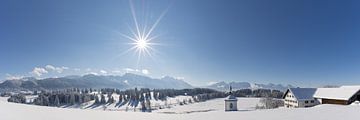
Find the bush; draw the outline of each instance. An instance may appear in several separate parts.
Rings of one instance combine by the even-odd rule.
[[[9,102],[20,103],[26,103],[26,99],[25,95],[21,94],[15,94],[17,95],[13,95],[9,98],[8,99],[7,101]]]
[[[284,102],[281,100],[268,97],[264,98],[261,98],[260,101],[261,105],[256,105],[256,109],[272,109],[277,108],[281,106],[284,106]]]

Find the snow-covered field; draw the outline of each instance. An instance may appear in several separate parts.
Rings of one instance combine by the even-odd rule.
[[[82,105],[66,106],[60,106],[66,108],[86,109],[98,110],[115,111],[119,111],[136,112],[140,112],[141,107],[140,102],[137,106],[133,106],[128,103],[126,103],[123,105],[118,105],[118,103],[108,104],[96,106],[93,105],[95,101],[93,100],[94,101],[90,101]],[[156,110],[161,106],[162,108],[166,108],[170,107],[171,108],[176,106],[180,106],[179,103],[181,101],[185,100],[189,100],[189,99],[193,100],[191,96],[184,96],[180,95],[182,96],[170,97],[168,97],[166,101],[157,100],[153,99],[150,100],[152,108]],[[119,95],[115,94],[112,95],[116,101],[118,101]],[[108,98],[106,94],[104,99],[109,100],[106,98]],[[101,96],[99,95],[98,95],[99,97]]]
[[[335,105],[321,105],[310,108],[303,108],[293,109],[283,108],[268,110],[254,110],[253,108],[259,99],[253,98],[239,98],[239,106],[240,111],[234,112],[223,112],[223,106],[224,102],[223,99],[217,99],[205,102],[182,106],[175,106],[172,108],[159,110],[152,113],[133,112],[117,111],[106,111],[86,109],[74,109],[62,108],[48,107],[10,103],[6,102],[6,98],[0,98],[0,120],[73,120],[113,120],[117,119],[128,120],[170,120],[168,119],[177,120],[249,120],[265,120],[263,119],[278,120],[352,120],[357,119],[360,112],[360,105],[354,105],[345,106]],[[201,111],[203,110],[211,110],[206,112],[187,112],[190,111]],[[181,113],[179,114],[166,114],[168,113]]]
[[[187,105],[179,106],[175,106],[171,108],[167,109],[162,109],[155,111],[154,112],[170,114],[183,114],[199,112],[211,112],[209,111],[223,112],[224,110],[224,99],[213,99],[215,100],[211,100],[204,102],[195,103]],[[255,110],[256,103],[257,104],[258,104],[260,99],[258,98],[238,98],[238,107],[239,111],[251,111]]]

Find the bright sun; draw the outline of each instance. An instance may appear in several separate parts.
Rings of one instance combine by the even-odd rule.
[[[128,35],[120,33],[122,36],[132,41],[133,42],[128,44],[134,45],[131,48],[124,52],[133,51],[133,50],[137,53],[138,59],[138,63],[142,56],[150,56],[152,59],[155,51],[154,46],[158,45],[162,45],[158,43],[154,43],[153,41],[155,38],[156,40],[159,35],[154,35],[153,32],[160,21],[163,17],[167,11],[167,9],[161,13],[158,19],[156,19],[152,25],[149,25],[146,21],[142,24],[140,24],[137,18],[137,17],[134,6],[133,5],[131,1],[130,2],[130,6],[132,15],[134,22],[134,27],[132,30],[130,27],[130,32],[132,33]],[[145,15],[144,19],[146,17]]]
[[[137,48],[142,49],[147,49],[145,48],[149,47],[149,45],[147,41],[142,39],[138,40],[137,39],[136,43],[135,43]]]

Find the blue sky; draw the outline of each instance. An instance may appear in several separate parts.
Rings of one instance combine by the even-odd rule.
[[[168,10],[152,33],[160,36],[152,41],[163,45],[153,46],[157,51],[151,51],[154,57],[144,56],[137,62],[137,56],[135,51],[123,52],[133,46],[127,43],[133,42],[120,34],[132,35],[130,30],[135,28],[128,0],[105,1],[91,0],[64,0],[60,1],[38,0],[0,0],[0,79],[24,76],[49,77],[91,73],[104,74],[120,74],[131,71],[154,77],[160,77],[166,75],[185,78],[186,81],[194,85],[203,86],[210,82],[223,81],[243,81],[261,83],[275,83],[290,84],[300,86],[318,86],[332,84],[360,84],[360,20],[359,7],[360,1],[354,0],[249,0],[228,0],[224,1],[214,0],[158,0],[154,1],[140,0],[132,1],[140,23],[144,23],[146,18],[149,25],[154,23],[164,10]]]

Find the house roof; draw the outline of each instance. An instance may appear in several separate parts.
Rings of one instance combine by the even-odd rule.
[[[304,100],[313,99],[313,97],[316,91],[316,88],[289,88],[285,93],[283,98],[285,98],[285,96],[289,91],[294,95],[297,100]]]
[[[360,88],[360,86],[342,86],[338,88],[318,88],[314,96],[316,98],[324,98],[331,99],[344,100],[348,100],[358,92],[359,92]]]

